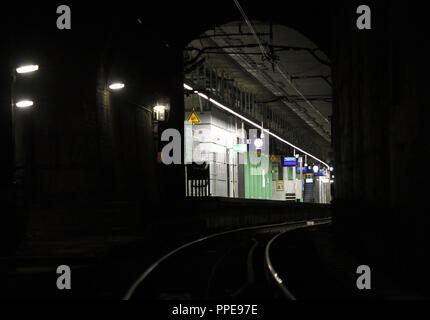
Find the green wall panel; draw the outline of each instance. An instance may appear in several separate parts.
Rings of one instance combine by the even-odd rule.
[[[247,159],[244,172],[245,178],[245,197],[249,199],[261,199],[272,200],[272,181],[271,162],[268,158],[268,156],[261,156],[266,158],[269,163],[270,170],[265,170],[265,184],[263,187],[263,178],[262,169],[263,167],[261,163],[257,164],[252,164],[249,158],[249,154],[246,155]],[[259,171],[262,174],[251,174],[252,168],[256,169],[258,173]]]

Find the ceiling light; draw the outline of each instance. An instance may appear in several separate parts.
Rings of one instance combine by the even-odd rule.
[[[109,88],[112,90],[117,90],[121,89],[125,87],[124,83],[116,82],[111,84],[110,83]]]
[[[34,105],[33,101],[29,100],[22,100],[16,103],[16,107],[21,108],[26,108],[30,107]]]
[[[39,67],[38,65],[26,65],[24,66],[18,67],[16,70],[16,72],[21,74],[22,73],[28,73],[36,71],[40,68]]]

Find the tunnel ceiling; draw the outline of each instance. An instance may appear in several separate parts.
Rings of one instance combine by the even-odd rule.
[[[284,26],[259,23],[253,23],[261,42],[265,47],[267,51],[271,50],[275,57],[275,62],[283,72],[276,70],[269,59],[264,59],[256,40],[244,22],[233,22],[213,29],[206,32],[198,41],[192,43],[206,49],[206,59],[222,69],[239,84],[244,88],[257,92],[256,98],[262,102],[269,102],[269,106],[279,113],[285,116],[290,124],[308,135],[309,130],[302,130],[306,127],[310,128],[315,134],[313,140],[325,148],[331,140],[331,128],[330,119],[332,111],[332,105],[331,70],[327,56],[312,42],[304,36],[294,30]]]

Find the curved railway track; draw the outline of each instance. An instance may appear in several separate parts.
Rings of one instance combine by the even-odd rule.
[[[270,249],[273,242],[281,235],[293,230],[331,223],[331,218],[317,220],[249,227],[226,231],[201,238],[183,245],[171,251],[160,258],[147,268],[133,283],[127,291],[123,298],[125,300],[135,299],[160,300],[201,300],[224,299],[261,299],[265,300],[280,299],[295,299],[294,295],[288,290],[285,279],[278,273],[270,258]]]

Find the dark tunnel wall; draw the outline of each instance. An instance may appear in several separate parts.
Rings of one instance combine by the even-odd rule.
[[[428,269],[429,265],[425,256],[429,249],[428,238],[429,219],[428,182],[422,166],[429,151],[429,133],[427,124],[429,115],[429,97],[428,93],[430,64],[427,52],[422,48],[423,34],[429,33],[425,18],[419,14],[421,6],[416,3],[399,4],[388,1],[372,2],[372,31],[359,31],[354,24],[356,3],[338,5],[336,13],[338,18],[333,37],[334,120],[333,137],[336,161],[335,206],[334,224],[344,240],[348,238],[363,255],[363,260],[380,264],[384,272],[391,272],[407,283],[417,287],[425,287],[429,282]]]
[[[169,185],[177,189],[177,193],[183,196],[183,169],[175,179],[176,169],[169,168],[170,177],[156,166],[157,153],[152,114],[147,111],[159,97],[170,99],[172,110],[166,127],[183,127],[182,57],[180,51],[171,49],[149,29],[145,29],[134,20],[130,21],[92,20],[90,15],[75,19],[76,26],[72,33],[64,33],[44,24],[40,25],[33,16],[26,21],[30,27],[34,22],[38,27],[31,30],[26,25],[16,28],[10,39],[8,48],[11,59],[4,69],[10,71],[30,58],[41,67],[36,74],[17,77],[14,91],[16,96],[28,95],[35,98],[35,108],[16,110],[15,128],[16,136],[17,160],[24,168],[17,171],[21,179],[16,188],[20,204],[17,214],[11,214],[14,207],[12,200],[9,206],[8,222],[3,225],[14,233],[21,229],[29,237],[58,237],[74,235],[85,235],[123,233],[132,234],[144,228],[144,221],[162,213],[152,210],[159,204],[158,189]],[[10,111],[5,107],[2,131],[3,148],[10,140]],[[122,80],[127,86],[120,92],[111,92],[107,87],[111,80]],[[5,191],[10,191],[8,171],[2,170]],[[7,106],[11,88],[6,87],[2,94],[3,105]],[[148,41],[148,46],[134,45],[143,41]],[[2,159],[6,170],[10,160]],[[8,83],[12,80],[5,76],[3,82]],[[171,192],[169,200],[175,199]],[[159,181],[166,181],[161,187]]]

